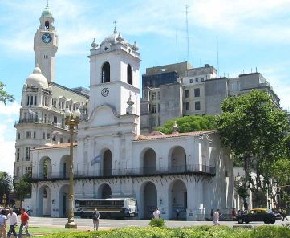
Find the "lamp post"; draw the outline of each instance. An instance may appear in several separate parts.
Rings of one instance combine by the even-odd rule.
[[[65,125],[67,125],[69,129],[70,133],[70,149],[69,170],[69,201],[68,208],[69,206],[68,215],[68,220],[65,226],[65,228],[77,228],[77,224],[74,221],[74,172],[73,151],[73,140],[74,130],[78,125],[79,123],[80,113],[79,109],[78,109],[72,113],[68,108],[65,113]]]

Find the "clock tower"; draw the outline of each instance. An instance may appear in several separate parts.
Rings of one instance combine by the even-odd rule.
[[[53,82],[55,78],[55,55],[57,51],[58,47],[58,36],[55,30],[54,23],[54,19],[51,13],[48,4],[45,9],[44,9],[40,18],[40,25],[35,34],[34,40],[35,62],[35,66],[39,65],[40,68],[44,76],[47,78],[48,82]]]
[[[90,100],[89,115],[100,106],[107,105],[113,108],[117,115],[121,115],[128,114],[128,110],[131,114],[140,115],[140,110],[139,106],[140,102],[140,80],[139,76],[140,60],[140,55],[136,43],[132,44],[128,43],[121,35],[117,33],[115,29],[112,35],[105,38],[99,45],[94,42],[92,43],[89,57],[90,59],[90,68],[91,72],[90,77]]]

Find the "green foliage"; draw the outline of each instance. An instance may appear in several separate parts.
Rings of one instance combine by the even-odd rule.
[[[165,122],[164,126],[156,128],[157,130],[162,132],[166,134],[171,134],[173,131],[173,126],[176,120],[178,127],[178,131],[181,133],[194,131],[211,130],[216,129],[216,120],[215,116],[209,115],[200,116],[198,115],[193,115],[191,116],[185,116],[180,118],[172,119],[166,122]]]
[[[70,232],[54,234],[43,236],[43,238],[71,238],[75,237],[90,238],[216,238],[282,238],[290,238],[290,229],[285,227],[277,226],[260,226],[253,229],[241,228],[235,228],[235,229],[225,226],[192,226],[194,227],[180,228],[169,228],[147,227],[143,228],[139,227],[132,227],[108,230],[103,230],[92,232]]]
[[[16,195],[17,199],[18,199],[22,202],[26,196],[27,195],[31,193],[31,174],[25,174],[25,175],[14,183],[14,191]],[[22,204],[21,205],[22,207]]]
[[[286,133],[289,129],[289,122],[286,113],[279,108],[273,101],[270,95],[265,92],[256,90],[253,90],[249,93],[234,97],[230,97],[224,100],[222,104],[222,114],[217,117],[217,129],[221,137],[223,145],[230,148],[233,154],[235,159],[240,159],[243,161],[246,172],[246,180],[249,181],[249,169],[253,169],[258,174],[257,179],[260,179],[259,175],[262,174],[265,181],[271,176],[265,168],[270,166],[274,161],[286,154]],[[260,181],[256,181],[256,185],[261,185]]]
[[[161,228],[165,227],[165,223],[164,219],[161,218],[157,219],[153,218],[155,219],[151,219],[149,223],[149,225],[153,227],[157,227]]]
[[[4,90],[5,86],[0,80],[0,102],[4,102],[5,106],[8,100],[8,102],[10,102],[14,101],[14,99],[13,95],[8,94],[5,90],[5,88]]]
[[[1,172],[0,170],[0,200],[3,205],[4,205],[8,204],[9,200],[8,202],[7,200],[9,197],[9,193],[11,192],[12,186],[12,177],[6,172]],[[3,198],[4,194],[6,197],[6,199],[4,202]]]

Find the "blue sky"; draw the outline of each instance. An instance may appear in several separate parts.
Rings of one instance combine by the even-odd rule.
[[[59,37],[59,47],[56,60],[56,82],[69,87],[81,86],[89,87],[89,63],[88,58],[90,45],[94,37],[98,43],[105,37],[113,33],[114,26],[113,21],[117,20],[117,30],[130,43],[137,42],[141,56],[141,74],[145,73],[147,67],[169,64],[187,60],[195,67],[202,66],[207,63],[218,68],[220,76],[236,77],[241,73],[249,73],[257,70],[267,79],[281,100],[281,106],[285,109],[290,110],[290,78],[288,72],[290,68],[290,0],[157,0],[81,0],[49,0],[49,5],[55,20],[55,24]],[[34,70],[34,58],[33,41],[35,32],[39,25],[39,18],[46,5],[46,0],[0,0],[0,79],[6,86],[6,90],[15,96],[16,102],[5,106],[0,103],[0,171],[6,171],[13,175],[15,129],[13,124],[18,118],[22,87],[27,77]],[[188,36],[186,29],[186,19],[185,8],[188,4]],[[189,51],[187,51],[187,39],[189,39]],[[217,51],[219,56],[217,61]]]

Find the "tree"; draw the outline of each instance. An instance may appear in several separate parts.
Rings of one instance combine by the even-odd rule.
[[[246,177],[244,186],[249,188],[249,183],[255,182],[255,188],[263,188],[259,175],[263,174],[263,180],[269,184],[270,175],[264,170],[279,158],[285,154],[285,143],[286,133],[289,129],[289,122],[286,113],[279,108],[274,102],[269,94],[263,91],[253,90],[251,92],[238,96],[229,97],[223,101],[222,106],[223,113],[217,117],[217,129],[220,135],[223,145],[231,149],[231,151],[235,160],[239,161],[243,161]],[[250,170],[254,170],[257,174],[256,181],[252,181],[249,175]]]
[[[26,174],[23,176],[18,180],[17,179],[17,183],[14,183],[14,190],[17,200],[18,198],[21,202],[21,208],[22,206],[22,202],[23,202],[25,197],[31,193],[31,174]]]
[[[9,201],[9,195],[12,189],[12,177],[6,172],[0,172],[0,200],[3,205],[6,206],[8,201]]]
[[[0,80],[0,102],[4,102],[5,106],[8,100],[8,102],[13,102],[14,100],[14,99],[13,95],[7,93],[4,88],[5,88],[5,86]]]
[[[162,132],[166,134],[171,134],[173,131],[173,126],[176,121],[178,126],[178,131],[182,133],[185,132],[196,131],[207,130],[211,130],[216,129],[216,120],[215,116],[209,115],[200,116],[198,115],[192,115],[190,116],[186,116],[179,118],[172,119],[166,122],[165,123],[162,127],[158,127],[157,130]]]

